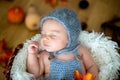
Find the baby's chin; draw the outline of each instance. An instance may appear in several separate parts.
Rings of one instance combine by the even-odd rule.
[[[53,47],[49,46],[48,47],[44,46],[42,48],[48,52],[53,52],[53,53],[58,51],[62,49],[57,49],[57,47]]]
[[[48,52],[56,52],[54,50],[44,49]]]
[[[53,52],[53,53],[58,51],[50,49],[44,49],[48,52]]]

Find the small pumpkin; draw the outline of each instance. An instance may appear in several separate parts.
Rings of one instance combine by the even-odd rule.
[[[28,8],[28,9],[25,19],[25,23],[27,28],[30,30],[38,30],[40,26],[40,17],[39,13],[36,8],[36,6],[32,5]]]
[[[23,21],[24,17],[24,10],[19,6],[14,6],[10,8],[9,8],[7,12],[7,18],[10,23],[21,23]]]
[[[26,27],[30,30],[38,30],[40,26],[40,16],[37,14],[30,14],[26,16],[25,21]]]

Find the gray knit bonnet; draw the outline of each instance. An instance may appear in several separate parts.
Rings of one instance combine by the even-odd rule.
[[[42,17],[40,25],[40,26],[42,30],[43,24],[44,22],[49,19],[55,20],[61,23],[65,28],[68,34],[68,42],[67,46],[63,49],[55,53],[58,54],[65,53],[71,51],[72,51],[78,46],[79,42],[78,43],[78,38],[80,34],[81,28],[81,24],[75,12],[69,9],[65,8],[59,8],[61,9],[56,9],[52,11],[48,14],[47,15]]]

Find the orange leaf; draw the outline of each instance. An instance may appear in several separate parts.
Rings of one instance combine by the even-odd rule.
[[[88,72],[83,76],[83,80],[94,80],[92,74]]]
[[[82,80],[82,76],[78,70],[74,70],[74,76],[75,80]]]

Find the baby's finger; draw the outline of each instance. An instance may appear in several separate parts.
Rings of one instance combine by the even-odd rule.
[[[36,53],[37,53],[38,49],[38,46],[34,44],[30,44],[28,48],[28,53],[33,53],[31,54]]]
[[[39,46],[39,43],[36,41],[34,41],[30,44],[33,44],[37,46]]]
[[[37,48],[37,50],[39,46],[35,44],[31,44],[30,47],[33,48]]]

